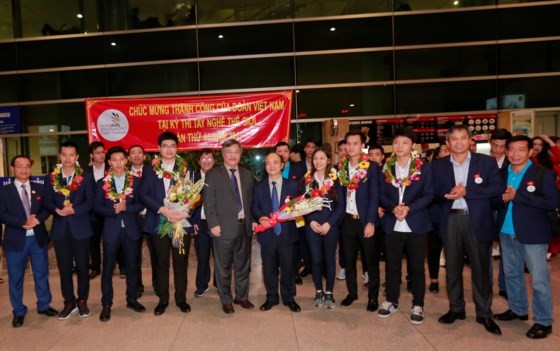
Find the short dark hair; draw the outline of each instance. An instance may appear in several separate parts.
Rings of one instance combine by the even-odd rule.
[[[304,147],[309,143],[313,143],[316,147],[320,147],[322,144],[318,139],[311,137],[307,139],[303,145],[304,145]]]
[[[275,152],[276,151],[278,147],[284,146],[288,147],[288,151],[290,148],[290,147],[288,143],[283,141],[282,142],[278,142],[274,147]]]
[[[119,146],[113,146],[107,151],[106,155],[106,159],[109,160],[112,154],[119,153],[123,153],[123,154],[126,158],[128,155],[128,154],[124,148],[125,147]]]
[[[366,138],[365,134],[358,130],[352,130],[348,132],[347,132],[344,139],[347,143],[348,139],[348,137],[353,136],[359,136],[362,144],[365,144],[366,140]]]
[[[89,144],[89,153],[92,154],[93,154],[95,150],[99,147],[103,147],[104,149],[104,144],[100,141],[95,141]]]
[[[369,147],[371,148],[368,151],[379,149],[377,150],[380,150],[384,155],[385,151],[384,153],[384,149],[381,145],[377,144],[375,144]]]
[[[302,144],[296,144],[292,146],[290,150],[291,153],[299,153],[301,154],[303,150],[302,146],[300,145]]]
[[[161,146],[164,140],[171,140],[175,142],[177,144],[179,143],[177,135],[174,133],[169,131],[165,131],[158,136],[158,145]]]
[[[135,145],[130,146],[128,150],[129,153],[131,149],[136,148],[140,148],[144,154],[145,152],[144,147],[142,145],[138,144],[133,144]]]
[[[409,138],[414,144],[416,141],[416,135],[411,128],[407,127],[402,127],[395,130],[393,140],[398,137],[404,137]]]
[[[533,139],[525,135],[518,135],[511,137],[506,143],[506,148],[510,146],[508,145],[514,142],[525,141],[526,141],[529,150],[533,148]]]
[[[238,145],[241,151],[243,151],[242,145],[236,140],[234,139],[228,139],[223,142],[221,150],[224,151],[224,149],[230,147],[234,145]]]
[[[446,141],[449,141],[450,135],[454,132],[463,130],[467,132],[469,139],[469,141],[472,137],[472,133],[466,125],[462,124],[456,124],[452,126],[451,126],[446,133],[445,138]]]
[[[337,147],[341,147],[341,146],[346,144],[346,140],[342,140],[337,143]]]
[[[33,160],[31,160],[28,156],[24,155],[15,155],[11,160],[10,165],[13,167],[15,167],[15,161],[20,158],[23,158],[29,160],[31,165],[33,165]]]
[[[512,138],[512,134],[506,129],[504,128],[500,128],[495,130],[491,133],[490,141],[493,140],[505,140],[506,142],[510,140]]]
[[[212,154],[213,157],[214,155],[213,150],[209,148],[204,148],[200,150],[200,153],[199,158],[206,154]]]
[[[78,149],[77,144],[72,141],[65,141],[60,145],[59,152],[63,151],[62,150],[62,148],[66,148],[70,147],[75,149],[76,153],[78,153]]]

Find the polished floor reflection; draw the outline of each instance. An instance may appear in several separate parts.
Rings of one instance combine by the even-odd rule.
[[[92,281],[89,304],[92,312],[88,318],[81,318],[76,314],[64,321],[37,314],[31,274],[26,275],[24,302],[30,308],[23,327],[16,329],[11,327],[12,316],[8,295],[7,272],[2,272],[5,283],[0,285],[0,350],[158,350],[346,350],[504,350],[557,350],[560,344],[559,299],[555,300],[553,334],[543,340],[531,340],[524,336],[533,322],[500,322],[503,336],[495,336],[488,333],[475,321],[470,282],[466,281],[467,299],[467,319],[448,326],[437,323],[439,316],[447,311],[448,306],[443,283],[439,294],[426,292],[426,321],[417,327],[409,322],[410,296],[403,287],[399,311],[389,318],[382,320],[374,313],[366,312],[366,297],[365,290],[353,305],[344,308],[339,304],[346,294],[344,281],[337,281],[335,288],[336,309],[330,310],[314,308],[312,304],[314,293],[311,277],[304,278],[304,284],[298,287],[296,301],[302,306],[302,313],[291,313],[286,306],[279,305],[266,312],[259,311],[258,307],[265,301],[265,293],[262,281],[258,245],[254,245],[251,279],[250,299],[257,307],[253,310],[244,310],[236,306],[235,314],[225,315],[222,311],[216,289],[212,288],[203,298],[193,298],[195,267],[189,267],[188,301],[193,311],[184,315],[170,300],[170,306],[164,314],[156,317],[152,311],[158,302],[150,285],[146,285],[146,293],[140,300],[147,308],[146,312],[138,313],[126,308],[124,279],[114,276],[115,297],[111,321],[103,323],[99,321],[101,289],[99,276]],[[61,310],[62,304],[57,271],[52,269],[50,279],[53,296],[53,307]],[[560,288],[560,256],[550,261],[553,290],[556,297]],[[507,310],[507,302],[495,294],[493,309],[496,314]],[[150,271],[148,267],[143,272],[144,282],[150,282]],[[440,281],[444,281],[445,269],[440,271]],[[466,268],[466,276],[471,275]]]

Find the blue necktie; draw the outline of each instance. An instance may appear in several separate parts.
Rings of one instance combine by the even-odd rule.
[[[274,181],[272,181],[272,209],[274,213],[278,211],[279,207],[279,204],[278,193],[276,185],[277,183]],[[274,226],[273,230],[276,235],[279,235],[281,232],[281,224],[279,223],[275,225]]]
[[[236,198],[237,206],[237,211],[238,213],[242,211],[243,208],[240,195],[239,188],[237,182],[237,178],[236,180],[235,173],[236,169],[229,169],[231,173],[231,179],[232,185],[234,189]]]

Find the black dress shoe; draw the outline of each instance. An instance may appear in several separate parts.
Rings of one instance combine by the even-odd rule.
[[[448,312],[439,318],[438,322],[444,324],[451,324],[455,322],[455,320],[460,319],[458,320],[463,320],[467,317],[466,316],[464,311],[460,312],[448,311]]]
[[[301,310],[300,306],[294,301],[291,302],[284,305],[290,309],[291,312],[300,312]]]
[[[545,338],[550,334],[552,333],[552,326],[546,326],[536,323],[535,323],[526,334],[527,337],[533,339],[540,339]]]
[[[271,309],[276,304],[270,301],[267,301],[261,305],[260,308],[261,311],[267,311]]]
[[[159,302],[155,309],[154,310],[154,314],[157,316],[163,314],[168,306],[168,302]]]
[[[429,286],[429,291],[434,293],[438,293],[439,291],[439,282],[431,282]]]
[[[305,277],[310,274],[311,270],[306,267],[306,268],[303,269],[300,274],[301,277]]]
[[[477,316],[476,318],[476,322],[480,324],[483,324],[486,330],[491,333],[497,335],[501,335],[502,333],[500,327],[496,324],[492,318],[493,317],[481,317]]]
[[[92,279],[98,276],[99,274],[100,276],[100,271],[98,270],[91,270],[89,274],[89,279]]]
[[[240,305],[242,308],[246,309],[250,309],[254,308],[254,305],[248,300],[242,300],[244,301],[238,300],[234,300],[234,304]]]
[[[366,308],[368,312],[373,312],[377,310],[379,306],[378,301],[374,300],[369,300]]]
[[[24,320],[25,316],[14,316],[13,320],[12,321],[12,325],[14,328],[18,328],[24,325]]]
[[[111,307],[107,306],[104,306],[101,312],[99,317],[100,321],[105,322],[110,320],[111,316]]]
[[[297,285],[301,285],[303,284],[303,280],[302,280],[301,276],[298,275],[297,277],[296,275],[295,282]]]
[[[136,300],[132,300],[127,302],[127,306],[126,307],[135,311],[136,312],[145,312],[146,308]]]
[[[42,311],[38,311],[38,314],[47,315],[45,316],[52,317],[57,316],[59,312],[51,307],[50,307],[46,310]]]
[[[342,300],[341,305],[344,306],[349,306],[358,298],[348,295]]]
[[[191,311],[191,309],[190,305],[186,302],[181,302],[176,304],[179,308],[183,313],[187,313]]]
[[[229,314],[231,314],[235,312],[232,304],[223,304],[223,309],[224,313]]]
[[[519,315],[515,314],[512,310],[509,309],[503,313],[494,315],[494,319],[502,321],[522,320],[524,321],[528,320],[528,315]]]

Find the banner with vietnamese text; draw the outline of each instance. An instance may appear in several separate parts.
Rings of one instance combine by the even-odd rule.
[[[258,148],[273,147],[276,143],[289,140],[292,99],[292,91],[271,92],[202,96],[126,99],[86,99],[86,109],[89,141],[102,141],[107,149],[118,144],[126,149],[135,144],[142,145],[146,151],[158,151],[157,137],[164,131],[171,131],[177,134],[179,141],[178,150],[197,150],[203,148],[219,149],[224,140],[232,138],[238,140],[245,148]]]

